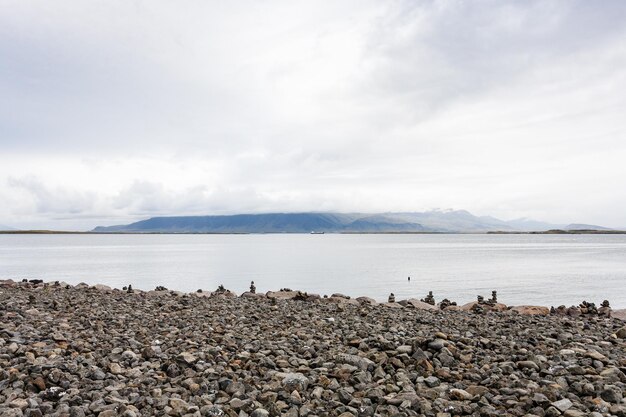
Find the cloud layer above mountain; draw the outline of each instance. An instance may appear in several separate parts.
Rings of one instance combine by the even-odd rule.
[[[531,217],[559,223],[580,222],[626,227],[626,117],[626,3],[573,1],[360,1],[326,2],[109,1],[105,2],[0,0],[0,222],[11,226],[89,229],[95,225],[123,223],[148,216],[283,211],[407,211],[453,207],[504,218]]]

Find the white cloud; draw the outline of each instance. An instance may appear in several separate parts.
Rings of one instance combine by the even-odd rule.
[[[507,218],[526,216],[562,223],[572,221],[626,226],[622,188],[626,187],[624,110],[626,106],[626,5],[622,2],[587,3],[566,1],[506,2],[413,1],[312,3],[270,2],[233,3],[192,1],[183,6],[167,2],[33,2],[0,0],[0,199],[0,222],[8,225],[83,228],[126,221],[152,215],[312,210],[380,211],[454,207]]]

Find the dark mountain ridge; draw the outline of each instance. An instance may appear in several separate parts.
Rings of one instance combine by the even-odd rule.
[[[162,217],[155,217],[125,225],[97,227],[92,232],[109,233],[119,232],[124,233],[283,233],[336,232],[373,233],[377,232],[434,233],[438,232],[457,233],[500,231],[544,231],[554,229],[567,229],[566,225],[552,224],[523,219],[514,220],[509,222],[486,216],[478,217],[464,210],[450,210],[444,211],[437,210],[425,212],[388,213],[373,214],[353,213],[279,213]],[[586,225],[588,229],[608,230],[599,226]]]

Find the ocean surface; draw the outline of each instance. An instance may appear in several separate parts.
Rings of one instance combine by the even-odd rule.
[[[626,235],[421,235],[261,234],[257,235],[0,235],[0,278],[58,280],[70,283],[104,284],[120,288],[129,284],[141,289],[153,289],[159,284],[179,291],[213,290],[220,284],[239,293],[245,291],[253,279],[259,292],[287,287],[320,294],[344,293],[353,296],[370,296],[382,302],[392,291],[398,300],[411,297],[422,298],[432,290],[437,301],[446,298],[462,303],[474,300],[478,294],[489,297],[493,289],[497,290],[499,300],[507,304],[571,305],[586,300],[598,303],[607,298],[615,308],[626,308]]]

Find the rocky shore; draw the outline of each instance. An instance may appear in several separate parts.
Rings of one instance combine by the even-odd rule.
[[[445,311],[421,300],[403,300],[380,304],[366,298],[353,299],[339,294],[326,298],[290,291],[256,294],[251,292],[238,296],[226,290],[184,294],[160,288],[156,291],[120,290],[102,286],[32,283],[0,281],[0,416],[209,416],[424,416],[443,417],[459,415],[490,416],[626,416],[626,327],[621,315],[583,305],[570,311],[534,306],[508,307],[493,301],[461,306],[447,305]]]

